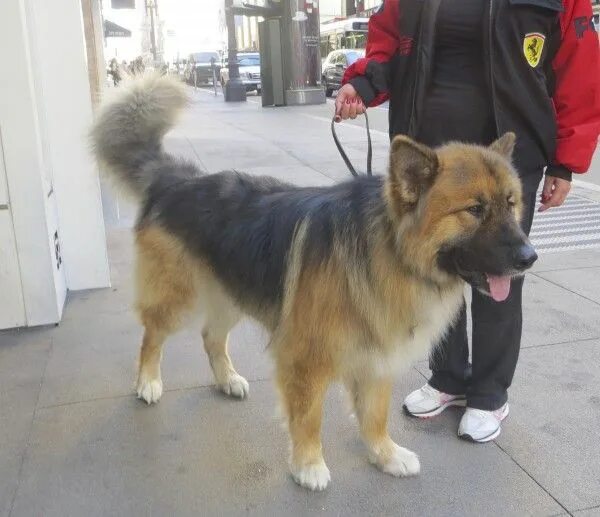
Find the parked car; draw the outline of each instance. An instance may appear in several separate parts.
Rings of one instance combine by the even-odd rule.
[[[322,66],[322,84],[327,97],[331,97],[334,90],[340,89],[345,70],[360,58],[365,57],[365,49],[341,49],[330,52]]]
[[[250,53],[245,52],[238,53],[239,70],[241,81],[245,86],[247,91],[255,91],[260,94],[261,90],[260,56],[257,52]],[[229,72],[227,59],[225,59],[220,70],[220,82],[224,88],[229,80]]]
[[[220,58],[218,52],[214,51],[204,51],[190,54],[186,66],[184,74],[184,80],[191,85],[196,85],[213,84],[213,64],[216,68],[215,73],[217,78],[219,77],[220,67]]]

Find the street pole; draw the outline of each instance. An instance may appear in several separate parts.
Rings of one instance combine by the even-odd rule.
[[[235,29],[235,21],[233,9],[233,0],[225,0],[225,14],[228,37],[228,61],[229,79],[225,87],[225,102],[235,102],[246,101],[246,91],[245,87],[241,81],[239,73],[239,68],[237,56],[237,47]]]
[[[282,47],[283,56],[286,106],[296,105],[319,104],[326,102],[325,93],[321,84],[320,30],[319,7],[319,0],[285,0],[282,4]]]
[[[150,9],[150,16],[151,26],[150,30],[151,46],[151,51],[153,56],[154,66],[157,62],[157,54],[155,33],[155,29],[154,10],[155,6],[153,0],[145,0],[146,10],[147,14]]]

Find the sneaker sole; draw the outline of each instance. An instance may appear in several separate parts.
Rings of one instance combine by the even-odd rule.
[[[414,413],[409,410],[405,404],[403,404],[403,409],[405,413],[409,416],[424,419],[431,418],[440,414],[447,408],[452,406],[465,407],[466,405],[466,399],[454,399],[441,406],[429,412],[423,413]]]
[[[471,436],[467,434],[459,435],[459,438],[474,443],[486,443],[493,440],[499,436],[501,432],[501,425],[491,434],[483,438],[479,439],[475,439]],[[509,407],[507,404],[506,408],[506,412],[502,416],[500,422],[503,422],[507,417],[509,413]]]

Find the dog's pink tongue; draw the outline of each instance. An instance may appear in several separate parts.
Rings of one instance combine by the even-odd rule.
[[[509,295],[511,286],[511,276],[501,276],[487,275],[488,282],[491,296],[496,302],[501,302],[507,299]]]

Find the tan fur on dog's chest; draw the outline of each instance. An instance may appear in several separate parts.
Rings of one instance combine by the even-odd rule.
[[[463,285],[458,285],[442,294],[432,290],[424,290],[418,298],[413,299],[414,306],[410,312],[412,317],[404,319],[399,325],[395,325],[381,333],[385,335],[380,343],[363,344],[356,342],[354,351],[346,356],[345,369],[351,371],[354,375],[366,370],[379,377],[394,376],[411,365],[417,360],[426,358],[432,348],[437,344],[456,317],[460,308],[463,295]]]

